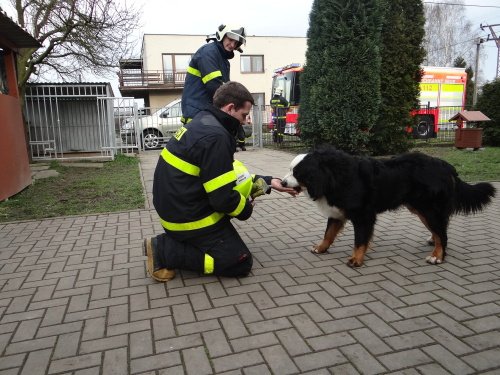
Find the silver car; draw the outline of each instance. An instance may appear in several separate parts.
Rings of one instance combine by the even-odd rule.
[[[181,104],[181,99],[176,99],[168,104],[164,107],[150,115],[146,116],[138,117],[138,125],[135,130],[135,119],[132,117],[126,118],[123,122],[120,130],[122,141],[127,144],[136,144],[136,130],[145,149],[155,149],[166,143],[175,132],[182,126],[181,119],[182,115]]]

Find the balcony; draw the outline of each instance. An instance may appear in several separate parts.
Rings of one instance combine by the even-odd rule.
[[[118,73],[119,81],[120,91],[135,90],[133,89],[143,90],[145,89],[150,90],[159,89],[163,90],[170,89],[183,89],[186,75],[185,71],[181,72],[171,71],[145,71],[138,69],[129,69],[123,70],[123,69]]]

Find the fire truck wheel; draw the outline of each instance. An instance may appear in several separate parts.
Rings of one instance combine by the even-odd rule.
[[[414,128],[413,134],[414,138],[420,139],[424,139],[431,138],[433,135],[433,117],[431,116],[425,116],[425,115],[419,117],[419,121],[418,123]]]

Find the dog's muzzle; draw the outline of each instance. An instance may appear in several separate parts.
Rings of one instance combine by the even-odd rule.
[[[302,189],[301,188],[300,186],[293,186],[295,187],[291,187],[297,192],[300,193]],[[282,180],[281,183],[282,186],[285,187],[289,187],[287,182],[286,180]]]

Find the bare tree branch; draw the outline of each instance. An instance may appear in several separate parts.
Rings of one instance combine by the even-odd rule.
[[[437,66],[452,66],[454,61],[458,57],[462,57],[470,66],[474,65],[474,42],[479,33],[474,31],[472,24],[465,16],[465,7],[458,4],[464,4],[464,0],[453,0],[453,5],[447,5],[442,3],[436,4],[425,3],[425,18],[426,16],[424,46],[427,53],[426,64]]]
[[[18,79],[20,88],[23,89],[28,80],[55,75],[65,81],[74,81],[84,73],[103,74],[109,73],[112,68],[118,66],[119,59],[129,57],[136,43],[129,38],[138,26],[140,9],[119,5],[116,0],[10,0],[17,11],[17,22],[34,36],[43,46],[37,49],[25,50],[18,60]]]

